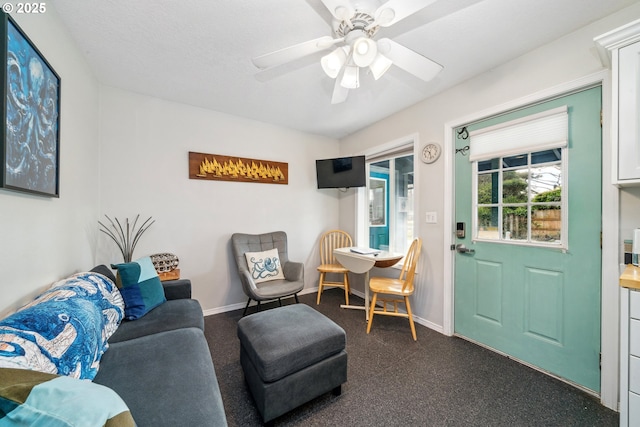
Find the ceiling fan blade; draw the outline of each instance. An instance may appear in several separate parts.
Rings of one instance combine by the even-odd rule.
[[[338,104],[344,102],[347,98],[349,91],[349,89],[345,87],[341,84],[345,71],[344,65],[335,79],[334,89],[332,95],[331,104]],[[351,59],[351,55],[349,55],[348,62]]]
[[[260,82],[266,82],[280,78],[288,74],[313,65],[317,66],[320,53],[306,56],[297,60],[286,63],[281,65],[259,70],[254,75],[255,79]]]
[[[443,68],[443,66],[402,45],[387,38],[378,40],[378,47],[379,51],[393,62],[393,64],[404,70],[425,81],[429,81],[435,77]]]
[[[417,12],[430,4],[435,2],[437,0],[389,0],[377,9],[374,17],[377,25],[384,27],[388,27],[401,20]]]
[[[338,104],[344,102],[347,98],[350,89],[344,87],[340,84],[341,80],[337,78],[335,83],[331,101],[331,104]]]
[[[329,36],[326,36],[298,44],[269,53],[256,57],[252,59],[253,64],[260,69],[264,69],[280,65],[329,48],[344,40],[341,38],[335,39]]]
[[[341,21],[350,19],[353,15],[354,11],[346,1],[347,0],[321,0],[325,6],[335,18]]]

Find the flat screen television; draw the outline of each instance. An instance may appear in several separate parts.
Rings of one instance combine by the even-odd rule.
[[[366,186],[365,156],[347,157],[316,160],[317,183],[318,189],[331,188],[343,188],[362,187]]]

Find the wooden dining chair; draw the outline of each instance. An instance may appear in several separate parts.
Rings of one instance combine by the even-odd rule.
[[[416,238],[412,243],[404,259],[404,263],[399,278],[375,277],[371,277],[369,283],[370,290],[373,294],[370,307],[369,318],[367,326],[367,335],[370,332],[373,321],[374,315],[384,315],[409,318],[412,336],[415,342],[417,340],[415,328],[410,305],[409,298],[414,292],[414,281],[417,262],[419,258],[422,242],[421,238]],[[398,303],[404,303],[406,307],[406,313],[398,312]],[[376,309],[376,302],[382,302],[382,309]],[[393,311],[387,310],[387,304],[393,304]],[[378,298],[378,294],[384,294],[385,298]],[[392,297],[385,297],[388,295]]]
[[[353,246],[352,239],[350,235],[346,232],[341,230],[330,230],[323,234],[319,242],[320,264],[317,269],[320,273],[317,298],[317,304],[320,304],[321,295],[325,286],[334,287],[339,287],[344,288],[346,304],[349,305],[349,298],[350,290],[348,276],[349,270],[342,266],[336,259],[333,253],[334,249]],[[342,275],[342,282],[327,280],[327,274],[338,274]]]

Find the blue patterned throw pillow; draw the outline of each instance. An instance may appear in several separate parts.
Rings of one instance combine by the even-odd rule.
[[[246,252],[245,255],[247,262],[248,268],[255,283],[259,283],[272,280],[285,279],[285,278],[279,257],[278,250],[275,248],[273,249],[261,252]]]
[[[124,300],[125,306],[125,319],[130,320],[138,319],[142,317],[150,311],[166,301],[164,289],[152,262],[150,257],[145,257],[138,260],[128,263],[115,264],[110,267],[117,269],[116,284],[120,291]]]

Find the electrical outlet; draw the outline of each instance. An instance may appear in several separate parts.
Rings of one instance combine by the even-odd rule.
[[[430,223],[433,224],[437,223],[437,212],[426,212],[426,223]]]

